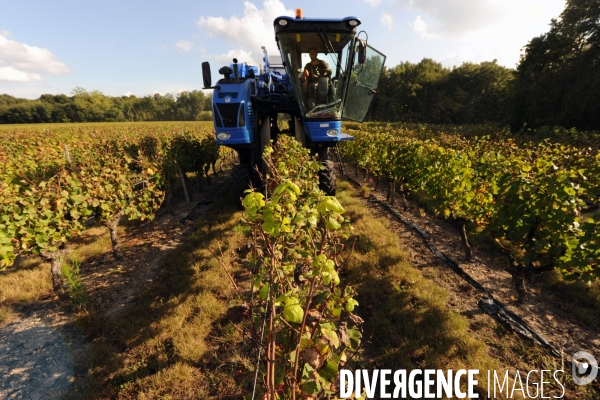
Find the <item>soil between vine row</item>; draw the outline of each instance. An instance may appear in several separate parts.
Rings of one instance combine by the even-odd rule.
[[[387,204],[406,219],[424,228],[431,236],[431,241],[444,253],[460,264],[464,270],[511,310],[521,317],[555,347],[563,351],[564,359],[570,361],[573,353],[583,350],[600,357],[600,328],[590,326],[575,318],[557,302],[550,302],[541,295],[541,283],[537,281],[528,281],[528,299],[525,304],[519,304],[516,300],[517,294],[511,282],[511,275],[504,269],[509,261],[506,256],[497,252],[481,249],[475,250],[472,262],[465,262],[458,229],[448,222],[430,215],[408,198],[408,210],[405,211],[397,194],[395,205]],[[397,220],[382,207],[365,200],[365,206],[373,210],[376,215],[388,219],[391,227],[397,234],[410,260],[429,279],[448,290],[450,296],[448,304],[452,310],[470,317],[483,313],[476,305],[481,295],[430,252],[423,242],[412,229]],[[382,183],[376,191],[374,179],[360,173],[357,175],[353,167],[345,167],[344,173],[368,189],[369,194],[373,195],[380,201],[386,202],[387,190]]]

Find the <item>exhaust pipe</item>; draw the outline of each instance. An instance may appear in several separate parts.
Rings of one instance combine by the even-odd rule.
[[[235,57],[233,60],[234,64],[234,70],[233,68],[234,75],[234,79],[235,83],[239,83],[239,78],[238,65],[238,61]]]

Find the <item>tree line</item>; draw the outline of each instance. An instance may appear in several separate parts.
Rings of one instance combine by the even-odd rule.
[[[515,131],[524,127],[557,126],[587,130],[600,130],[600,0],[568,0],[559,18],[551,20],[549,32],[534,38],[526,45],[519,63],[514,70],[500,66],[496,62],[466,63],[454,68],[446,68],[440,63],[427,58],[416,64],[406,62],[384,70],[368,118],[374,121],[389,121],[466,124],[475,123],[492,123],[511,126]]]
[[[473,63],[463,63],[460,67],[448,68],[433,60],[427,58],[418,63],[403,62],[393,68],[384,68],[368,117],[371,121],[392,121],[455,124],[488,123],[505,123],[509,118],[510,96],[510,86],[514,78],[514,70],[498,65],[495,60],[491,62]]]
[[[600,0],[567,0],[565,8],[559,18],[551,20],[549,32],[534,38],[526,45],[519,63],[515,69],[499,66],[496,61],[476,63],[467,62],[452,68],[445,67],[440,63],[427,58],[418,63],[403,62],[396,66],[384,68],[377,92],[367,116],[367,120],[457,124],[490,123],[510,126],[514,130],[544,126],[560,126],[585,130],[600,130]],[[43,95],[37,100],[16,99],[7,95],[0,95],[0,123],[177,120],[210,120],[210,97],[199,91],[183,92],[175,97],[170,95],[108,97],[97,91],[89,92],[77,87],[71,97],[64,95]]]
[[[544,125],[574,127],[584,130],[600,130],[600,0],[568,0],[565,9],[559,18],[551,21],[549,32],[531,40],[525,48],[525,53],[515,73],[516,78],[513,90],[513,115],[511,123],[513,127],[525,122],[533,126]]]
[[[87,91],[80,87],[73,89],[72,96],[45,94],[34,100],[16,98],[6,94],[0,95],[0,123],[31,123],[54,122],[101,122],[140,121],[158,121],[177,120],[181,121],[212,120],[211,107],[212,97],[196,90],[180,92],[176,97],[171,94],[162,95],[156,94],[142,97],[130,96],[113,97],[105,95],[99,91]]]

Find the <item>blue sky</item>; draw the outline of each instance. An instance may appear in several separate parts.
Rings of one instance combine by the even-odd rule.
[[[276,54],[272,22],[278,15],[293,15],[295,7],[302,7],[306,18],[339,18],[355,16],[362,20],[361,28],[367,31],[370,45],[387,55],[386,65],[394,66],[403,61],[418,62],[426,56],[451,67],[467,61],[478,62],[497,59],[499,64],[515,68],[522,48],[532,38],[546,32],[551,18],[557,18],[565,6],[565,0],[363,0],[327,1],[250,0],[206,1],[172,0],[168,2],[128,0],[81,1],[61,0],[4,0],[0,6],[0,92],[19,97],[36,98],[45,93],[68,94],[76,87],[100,91],[113,96],[175,93],[202,88],[201,62],[210,61],[214,73],[234,57],[242,61],[259,63],[262,44]]]

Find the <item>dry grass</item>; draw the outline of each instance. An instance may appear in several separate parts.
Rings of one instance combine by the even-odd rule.
[[[102,226],[95,226],[86,230],[78,237],[73,240],[72,243],[74,250],[68,254],[65,261],[69,262],[73,262],[73,261],[82,263],[89,259],[92,259],[112,249],[111,245],[109,233],[107,228]],[[123,226],[118,226],[118,233],[120,237],[124,236],[126,228]]]
[[[4,324],[13,320],[16,316],[13,310],[16,303],[27,303],[35,301],[51,291],[52,287],[50,269],[50,265],[46,263],[39,257],[33,256],[29,256],[15,266],[10,267],[5,270],[0,272],[0,324]]]
[[[0,306],[0,326],[11,321],[12,320],[11,311],[9,307],[4,306]]]
[[[93,362],[86,394],[73,394],[72,398],[159,398],[186,399],[240,395],[243,390],[233,376],[242,376],[249,366],[247,340],[226,317],[228,308],[239,302],[224,271],[207,249],[222,255],[232,274],[241,272],[235,251],[246,240],[242,229],[234,229],[241,215],[236,209],[231,195],[227,194],[214,203],[213,211],[197,221],[198,229],[185,243],[173,250],[167,258],[160,278],[144,292],[135,306],[110,321],[89,312],[80,314],[79,320],[92,341]]]
[[[7,305],[16,302],[24,302],[38,299],[41,295],[51,289],[51,284],[50,265],[44,262],[38,257],[29,257],[16,267],[11,267],[4,271],[0,275],[0,304]]]
[[[564,369],[559,360],[553,357],[544,349],[506,329],[495,320],[482,313],[477,307],[461,314],[454,312],[448,302],[448,292],[407,262],[407,256],[402,250],[397,236],[391,231],[386,220],[374,217],[360,198],[360,192],[355,190],[346,181],[338,184],[338,197],[353,225],[355,234],[349,239],[349,244],[355,243],[355,250],[343,272],[343,279],[357,289],[359,305],[356,310],[365,320],[365,338],[371,338],[361,360],[357,360],[356,367],[399,369],[479,369],[479,397],[487,396],[487,370],[496,371],[502,375],[509,370],[509,376],[514,377],[516,370],[523,371],[546,369]],[[594,398],[597,394],[591,386],[580,387],[572,384],[566,375],[564,381],[567,387],[566,398]],[[435,265],[428,270],[437,270],[441,281],[458,279],[455,275]],[[561,388],[555,384],[546,386],[545,396],[550,389],[558,397],[561,393]],[[515,392],[515,398],[519,398],[519,392]],[[511,378],[510,387],[514,384]]]
[[[50,270],[50,264],[46,262],[39,256],[29,255],[14,266],[0,272],[0,323],[6,323],[15,318],[14,305],[34,302],[44,296],[52,293],[52,286]],[[82,262],[105,252],[110,248],[110,240],[106,227],[94,227],[83,232],[81,236],[73,240],[73,251],[65,258],[65,262]],[[125,228],[120,228],[122,234]]]
[[[371,190],[369,186],[365,184],[362,184],[360,188],[360,192],[363,197],[368,198],[371,192]]]
[[[338,198],[346,210],[344,215],[349,217],[356,233],[349,240],[350,244],[355,241],[355,250],[344,273],[347,282],[357,288],[359,303],[358,312],[365,320],[365,337],[370,338],[370,343],[366,350],[368,356],[365,367],[371,368],[408,369],[424,368],[441,369],[458,369],[503,370],[501,363],[489,355],[485,342],[473,338],[466,318],[449,310],[446,291],[425,278],[420,271],[407,263],[407,255],[402,251],[397,237],[389,228],[385,220],[374,217],[347,182],[338,184]],[[480,376],[482,385],[486,385],[484,377]]]

